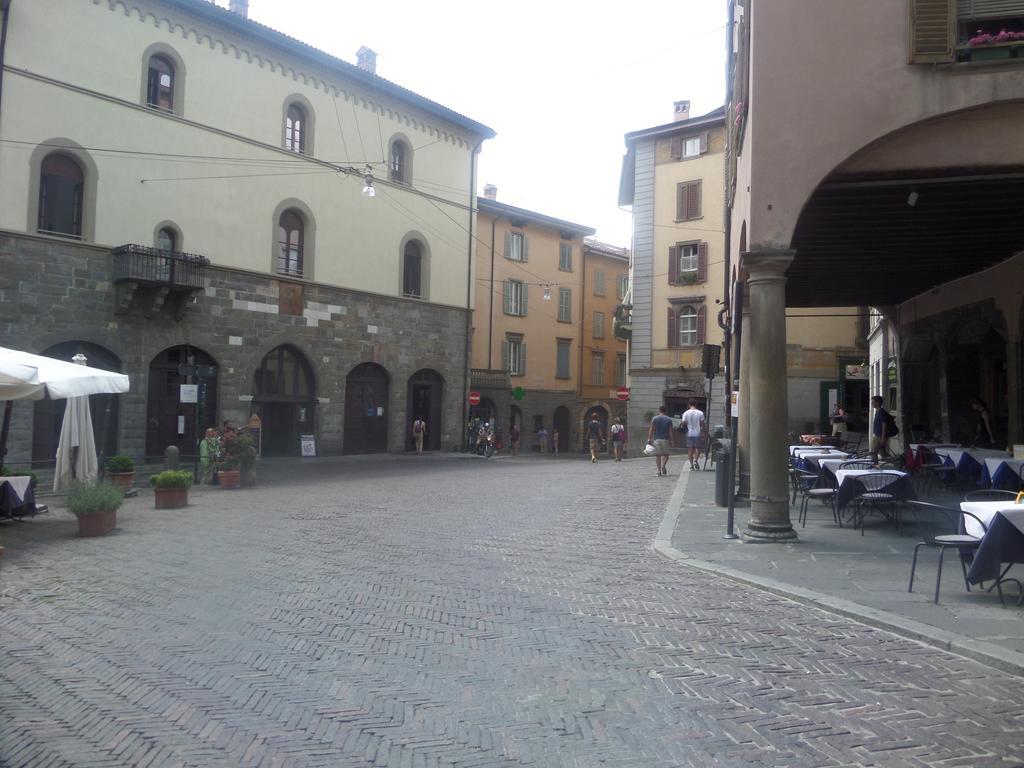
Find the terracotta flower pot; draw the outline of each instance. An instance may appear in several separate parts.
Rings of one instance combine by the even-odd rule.
[[[186,507],[188,503],[189,488],[185,487],[154,487],[155,509],[172,509]]]
[[[240,476],[241,474],[239,470],[220,470],[218,473],[219,485],[221,489],[232,489],[240,487]]]
[[[104,535],[112,530],[116,527],[116,510],[111,511],[101,512],[77,517],[79,531],[79,535],[84,537]]]
[[[106,477],[114,486],[119,488],[123,491],[126,491],[132,487],[134,481],[135,471],[122,473],[107,472]]]

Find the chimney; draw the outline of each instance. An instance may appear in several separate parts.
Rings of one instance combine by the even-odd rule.
[[[689,119],[690,105],[690,101],[687,100],[674,101],[673,114],[673,121],[681,121]]]
[[[497,189],[496,185],[490,184],[485,184],[484,189],[484,197],[489,200],[496,201]]]
[[[372,74],[376,74],[376,62],[377,56],[376,52],[366,46],[362,46],[356,53],[357,61],[357,66],[361,69]]]
[[[230,11],[239,15],[244,18],[248,18],[248,12],[249,0],[229,0],[229,9]]]

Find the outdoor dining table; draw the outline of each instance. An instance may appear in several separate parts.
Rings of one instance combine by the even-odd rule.
[[[797,462],[797,466],[806,471],[818,471],[822,462],[826,461],[835,462],[840,464],[848,459],[852,455],[843,452],[835,451],[830,452],[812,452],[798,453],[795,457]]]
[[[970,448],[940,448],[933,450],[935,454],[943,459],[948,466],[953,466],[961,473],[980,473],[984,460],[988,458],[995,458],[1003,460],[1010,458],[1005,450]]]
[[[892,477],[891,481],[876,490],[893,496],[895,500],[899,501],[916,498],[908,472],[895,470],[859,469],[840,469],[835,472],[838,488],[836,503],[837,512],[841,512],[848,503],[867,490],[858,478],[867,475],[883,474]]]
[[[979,485],[983,485],[998,489],[1004,488],[1016,491],[1019,487],[1021,479],[1021,471],[1024,466],[1024,459],[996,458],[985,458],[983,464],[979,481]]]
[[[1001,564],[1024,563],[1024,504],[1015,504],[1011,501],[983,501],[979,502],[962,502],[961,509],[978,517],[988,528],[987,532],[983,531],[980,524],[969,516],[963,516],[963,528],[966,533],[982,539],[967,575],[968,581],[974,583],[998,579],[1005,573]]]
[[[936,449],[958,449],[962,447],[958,444],[946,443],[919,443],[915,444],[909,444],[906,453],[906,464],[909,469],[914,469],[924,463],[927,454],[934,453]]]
[[[0,477],[0,518],[12,518],[32,514],[35,510],[35,504],[34,493],[31,487],[31,476],[11,476],[9,477]]]

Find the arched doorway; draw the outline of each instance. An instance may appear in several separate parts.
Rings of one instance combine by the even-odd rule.
[[[304,355],[297,349],[289,345],[281,345],[271,350],[262,360],[253,377],[253,404],[262,421],[261,434],[261,454],[267,456],[295,456],[300,454],[302,434],[315,434],[316,387],[312,367]]]
[[[155,460],[161,458],[168,446],[176,446],[181,456],[192,456],[196,454],[199,438],[205,429],[217,425],[217,365],[215,360],[203,350],[189,345],[180,345],[163,350],[152,359],[149,368],[147,407],[146,458]],[[197,403],[182,403],[180,386],[184,384],[198,384]]]
[[[479,404],[470,408],[470,419],[489,423],[496,429],[498,425],[497,414],[497,408],[493,400],[488,397],[482,397]]]
[[[555,409],[553,417],[552,429],[559,433],[559,444],[561,450],[568,450],[571,446],[571,418],[569,410],[566,406],[560,406]]]
[[[442,407],[444,391],[444,380],[438,372],[430,369],[422,369],[411,376],[408,383],[406,423],[406,450],[414,450],[414,441],[412,435],[412,423],[417,418],[423,419],[428,426],[424,439],[424,449],[434,451],[441,449],[441,435],[443,431],[442,416]]]
[[[383,367],[373,363],[363,363],[352,369],[346,379],[346,386],[343,449],[344,454],[360,454],[386,452],[388,445],[389,399],[389,375]]]
[[[581,437],[581,450],[589,453],[589,442],[586,433],[586,429],[592,418],[596,415],[606,439],[606,444],[608,437],[608,411],[603,405],[593,405],[586,412],[584,420],[584,428]]]
[[[53,465],[55,458],[67,399],[51,400],[47,398],[33,403],[32,463],[34,467]],[[90,395],[90,408],[97,453],[108,457],[117,453],[119,395],[112,394]],[[88,366],[115,372],[121,372],[121,363],[117,356],[105,348],[92,343],[80,341],[67,341],[49,348],[40,354],[44,356],[69,362],[77,353],[86,355]]]

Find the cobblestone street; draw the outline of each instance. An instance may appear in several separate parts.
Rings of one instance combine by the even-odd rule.
[[[95,539],[77,539],[74,518],[61,511],[0,530],[7,551],[0,589],[0,763],[11,768],[130,766],[574,766],[970,766],[1024,766],[1024,697],[1020,679],[906,639],[663,559],[651,547],[683,461],[670,461],[670,476],[658,479],[651,463],[562,460],[386,456],[298,466],[288,479],[246,491],[195,490],[188,510],[155,511],[148,491],[124,505],[115,534]]]

